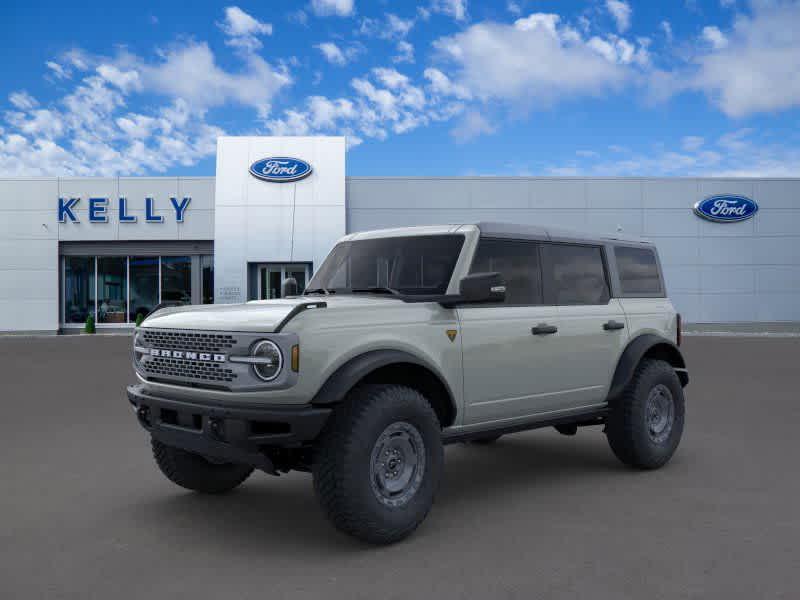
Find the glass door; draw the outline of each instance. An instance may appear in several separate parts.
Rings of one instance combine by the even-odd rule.
[[[298,294],[303,294],[307,282],[310,277],[310,265],[306,264],[266,264],[258,266],[258,299],[262,300],[282,298],[282,287],[283,283],[287,278],[292,277],[297,281],[298,287]]]

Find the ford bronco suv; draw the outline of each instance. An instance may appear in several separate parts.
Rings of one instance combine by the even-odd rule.
[[[256,468],[272,475],[293,470],[311,472],[317,497],[325,513],[340,530],[370,542],[387,543],[407,537],[428,515],[443,471],[443,445],[454,442],[492,443],[502,435],[551,425],[567,436],[584,426],[603,426],[612,451],[623,463],[642,470],[662,467],[676,451],[684,426],[684,387],[689,379],[680,346],[680,320],[667,296],[656,248],[649,243],[504,224],[476,224],[405,228],[348,234],[337,243],[301,295],[243,304],[164,308],[150,315],[134,333],[133,360],[138,382],[126,391],[139,422],[150,434],[156,463],[167,478],[183,488],[209,493],[225,492],[243,483]]]

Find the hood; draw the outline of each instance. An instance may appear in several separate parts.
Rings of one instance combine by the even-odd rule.
[[[194,305],[161,309],[146,319],[141,326],[145,328],[161,328],[194,330],[257,332],[272,332],[298,305],[319,302],[327,303],[326,310],[347,307],[375,306],[377,304],[402,304],[401,300],[368,295],[360,296],[345,295],[341,296],[313,296],[257,301],[242,304]]]

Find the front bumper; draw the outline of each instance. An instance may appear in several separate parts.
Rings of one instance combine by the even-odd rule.
[[[132,385],[127,388],[127,396],[134,408],[140,424],[157,440],[167,445],[179,448],[217,460],[250,465],[272,473],[275,469],[266,452],[271,447],[299,447],[317,437],[331,412],[331,408],[319,408],[308,405],[255,408],[236,408],[214,404],[199,404],[152,395],[145,392],[142,385]]]

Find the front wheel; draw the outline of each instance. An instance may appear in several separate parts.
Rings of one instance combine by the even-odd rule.
[[[443,451],[439,421],[427,400],[416,390],[400,385],[364,385],[353,390],[342,404],[336,407],[315,449],[313,471],[315,491],[323,510],[336,527],[346,533],[371,543],[386,544],[398,541],[411,534],[424,519],[432,506],[441,476],[443,461]]]
[[[675,452],[682,436],[685,413],[683,389],[673,368],[666,361],[645,359],[639,364],[631,381],[621,395],[611,403],[606,428],[607,439],[614,453],[624,463],[640,469],[656,469],[666,464]]]

